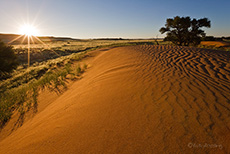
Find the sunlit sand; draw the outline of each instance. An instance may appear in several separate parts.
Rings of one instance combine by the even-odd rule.
[[[10,135],[0,142],[0,153],[205,153],[222,153],[229,152],[230,133],[229,129],[230,125],[229,117],[230,105],[230,88],[230,66],[227,56],[228,52],[185,47],[144,45],[142,46],[121,47],[110,49],[103,49],[91,52],[91,57],[86,62],[91,66],[82,79],[72,84],[67,91],[60,96],[54,97],[50,95],[39,99],[42,107],[38,113]],[[211,146],[206,149],[205,146]]]

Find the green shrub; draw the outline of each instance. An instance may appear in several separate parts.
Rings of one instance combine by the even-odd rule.
[[[13,49],[12,46],[8,46],[2,42],[0,42],[0,65],[1,63],[0,68],[0,80],[4,78],[6,78],[4,77],[13,71],[13,70],[17,68],[18,64],[17,57],[15,54]]]

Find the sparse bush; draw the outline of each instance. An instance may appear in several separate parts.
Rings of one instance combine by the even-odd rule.
[[[144,41],[143,42],[131,41],[133,42],[126,41],[126,43],[122,42],[121,43],[112,41],[88,41],[82,42],[88,45],[79,48],[79,44],[76,50],[72,51],[65,56],[61,56],[55,59],[46,58],[50,60],[34,63],[33,67],[28,68],[23,65],[20,65],[20,70],[19,68],[13,73],[13,77],[6,80],[0,83],[0,127],[4,125],[10,118],[14,110],[16,110],[23,116],[28,109],[29,111],[31,107],[36,108],[37,104],[37,98],[40,91],[46,88],[57,93],[61,92],[67,88],[66,81],[69,74],[71,79],[79,79],[81,74],[87,69],[87,65],[85,64],[82,66],[74,64],[73,62],[78,61],[88,56],[87,53],[89,51],[98,49],[104,47],[110,47],[121,46],[136,45],[153,44],[152,39],[148,42]],[[38,52],[38,50],[30,50],[34,52]],[[52,52],[47,50],[41,52]],[[61,64],[58,68],[56,64]],[[26,52],[23,52],[24,55]],[[51,54],[47,54],[48,56]],[[20,51],[17,52],[20,53]],[[46,56],[46,54],[43,55]]]
[[[76,72],[74,74],[72,67],[70,63],[66,63],[65,67],[57,69],[52,71],[48,71],[40,78],[38,80],[34,79],[29,83],[16,88],[14,88],[4,92],[4,93],[0,94],[0,127],[2,127],[10,118],[12,114],[12,111],[16,109],[17,110],[19,111],[20,115],[24,115],[26,111],[30,109],[31,106],[37,106],[37,99],[39,91],[39,90],[43,90],[44,88],[48,88],[49,90],[54,91],[57,93],[61,93],[63,88],[63,90],[67,89],[66,83],[66,79],[68,74],[73,75],[80,76],[81,73],[83,73],[82,69],[79,64],[76,68]]]
[[[84,64],[83,67],[84,70],[86,70],[88,66],[86,65],[88,64]]]
[[[0,42],[0,64],[1,62],[0,67],[0,80],[4,78],[7,74],[12,72],[13,70],[17,68],[18,64],[17,57],[15,54],[13,49],[12,46],[8,46],[2,42]]]
[[[82,72],[82,70],[79,64],[76,68],[76,75],[79,76]]]

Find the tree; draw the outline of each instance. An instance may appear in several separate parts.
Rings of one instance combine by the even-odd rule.
[[[181,17],[177,16],[172,19],[173,18],[168,18],[166,21],[165,27],[163,27],[159,30],[162,34],[165,33],[166,33],[166,37],[165,39],[173,42],[174,44],[182,46],[181,45],[187,46],[191,44],[193,45],[197,45],[200,44],[201,40],[202,39],[200,38],[205,36],[204,30],[201,29],[204,27],[210,28],[211,27],[211,23],[209,19],[205,18],[199,19],[192,19],[192,21],[190,17]]]
[[[1,42],[0,43],[0,80],[4,78],[7,74],[12,72],[13,70],[13,69],[17,68],[18,64],[17,57],[15,54],[13,49],[12,46],[7,46],[5,43]]]

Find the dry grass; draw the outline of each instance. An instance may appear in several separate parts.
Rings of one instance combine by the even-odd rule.
[[[66,89],[66,80],[68,75],[69,79],[76,79],[84,72],[88,65],[81,66],[73,64],[76,62],[87,56],[87,52],[100,48],[104,47],[123,46],[143,44],[154,44],[153,40],[116,40],[118,41],[110,40],[88,40],[86,41],[78,41],[58,42],[49,44],[49,48],[45,48],[43,45],[33,44],[31,50],[31,56],[34,60],[31,67],[28,69],[26,64],[27,58],[27,50],[25,45],[14,45],[16,52],[21,60],[21,65],[17,69],[12,75],[11,77],[5,80],[0,82],[0,127],[4,126],[5,123],[9,120],[11,116],[14,111],[18,111],[22,115],[33,107],[36,107],[37,101],[38,91],[46,88],[57,93],[61,93],[61,89]],[[40,54],[43,59],[36,56]]]
[[[154,40],[67,40],[65,41],[58,41],[46,43],[46,45],[42,44],[31,44],[31,52],[30,50],[31,56],[31,64],[35,64],[37,62],[41,62],[45,61],[49,59],[53,59],[59,57],[68,55],[82,51],[89,50],[87,49],[105,46],[109,46],[113,45],[135,43],[154,43]],[[18,56],[20,63],[26,66],[27,62],[27,45],[25,44],[19,44],[17,45],[13,45],[15,49],[15,51]]]
[[[6,82],[1,83],[0,106],[0,127],[4,126],[4,125],[10,118],[14,110],[16,110],[22,115],[27,111],[32,108],[36,108],[37,104],[37,100],[38,92],[46,88],[57,93],[61,93],[61,89],[67,89],[66,83],[67,75],[69,75],[72,77],[69,79],[75,79],[83,73],[88,66],[73,65],[73,61],[79,61],[86,56],[86,52],[78,54],[72,55],[71,60],[62,59],[63,66],[56,67],[56,66],[48,68],[48,66],[43,66],[36,68],[31,68],[25,72],[21,73],[16,77],[10,80],[10,79]]]
[[[220,49],[229,51],[230,49],[230,43],[225,41],[203,41],[200,43],[200,47],[209,48],[216,49]]]

